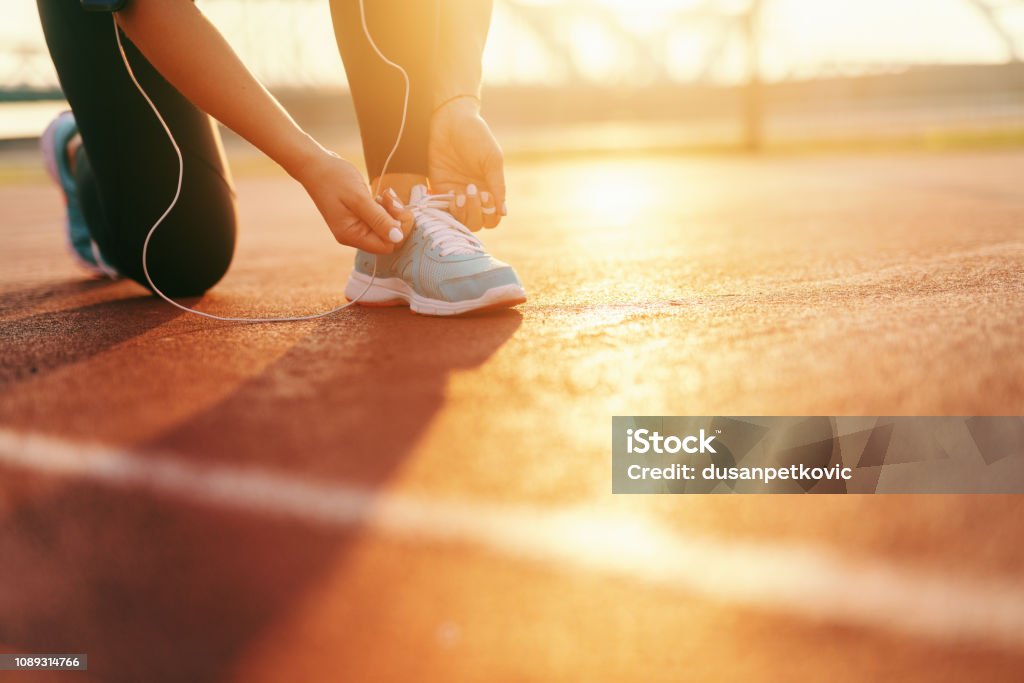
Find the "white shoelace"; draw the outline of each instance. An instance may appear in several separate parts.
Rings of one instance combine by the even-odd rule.
[[[461,254],[469,255],[486,253],[482,244],[471,231],[448,212],[450,194],[434,195],[424,194],[418,197],[414,196],[408,206],[414,217],[417,225],[431,245],[438,249],[442,257],[450,255]]]

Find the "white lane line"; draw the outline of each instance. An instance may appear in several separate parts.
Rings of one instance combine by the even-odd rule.
[[[650,520],[581,508],[550,510],[538,507],[445,501],[394,493],[377,493],[364,487],[322,483],[277,472],[224,465],[199,465],[167,455],[141,455],[99,445],[75,443],[43,435],[20,433],[0,428],[0,463],[12,467],[131,489],[145,489],[178,500],[266,515],[273,514],[342,527],[360,525],[382,533],[419,540],[464,543],[518,560],[548,563],[562,569],[581,569],[626,577],[719,602],[946,641],[969,641],[1018,650],[1024,647],[1024,582],[1000,577],[968,578],[876,560],[850,560],[821,547],[770,542],[739,542],[671,531]]]

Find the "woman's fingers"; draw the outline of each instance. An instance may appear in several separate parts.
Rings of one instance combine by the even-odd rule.
[[[450,213],[460,222],[465,224],[466,220],[467,210],[466,206],[467,202],[467,198],[463,188],[453,190],[453,196],[450,202]]]
[[[399,221],[400,225],[398,229],[401,234],[401,238],[396,243],[400,242],[406,238],[412,230],[414,218],[410,210],[404,206],[394,190],[389,188],[382,197],[378,199],[379,203],[386,209],[391,217]],[[394,235],[389,232],[389,239],[394,240]]]
[[[500,213],[495,201],[495,197],[489,192],[485,190],[480,192],[480,198],[482,221],[483,227],[488,228],[494,228],[499,224],[501,217]]]
[[[401,221],[395,218],[379,204],[372,200],[368,192],[358,194],[346,204],[358,220],[362,221],[373,233],[386,243],[396,244],[401,242],[404,238]]]
[[[497,227],[505,213],[500,197],[489,188],[481,190],[479,185],[472,183],[465,185],[446,184],[437,186],[437,191],[450,193],[449,210],[452,216],[472,230],[476,231],[483,227],[490,228]],[[498,179],[503,184],[499,186],[504,190],[503,179]]]
[[[466,197],[466,186],[448,182],[449,183],[438,183],[431,186],[431,191],[436,194],[444,194],[448,195],[448,211],[455,219],[464,224],[465,223],[467,198]]]
[[[486,169],[487,188],[493,197],[494,205],[497,210],[497,220],[494,225],[500,222],[501,218],[507,215],[506,190],[503,155],[499,152],[498,154],[492,157]],[[492,224],[487,227],[494,227]]]
[[[321,212],[335,238],[340,244],[365,250],[377,254],[384,254],[391,253],[395,246],[392,242],[376,233],[347,206],[337,201]]]
[[[368,225],[343,207],[339,206],[338,210],[331,216],[324,215],[338,243],[377,254],[387,254],[392,252],[395,247],[393,243],[373,232]]]
[[[480,193],[476,185],[471,183],[466,188],[466,193],[465,220],[461,221],[467,227],[473,231],[479,230],[483,225],[483,218]]]
[[[395,245],[389,241],[386,242],[373,232],[365,231],[363,234],[353,237],[348,245],[372,253],[380,255],[392,253]]]

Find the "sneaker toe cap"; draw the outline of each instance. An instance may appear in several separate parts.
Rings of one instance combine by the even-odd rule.
[[[500,266],[483,272],[446,280],[438,284],[439,288],[448,301],[463,301],[481,298],[489,290],[500,287],[511,285],[522,287],[521,283],[513,268],[502,263]]]

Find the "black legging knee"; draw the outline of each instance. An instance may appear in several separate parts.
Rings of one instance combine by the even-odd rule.
[[[87,225],[103,256],[121,273],[145,285],[141,258],[143,242],[150,228],[171,202],[177,182],[178,162],[165,133],[128,76],[116,44],[111,14],[84,13],[78,0],[37,0],[45,37],[64,93],[70,104],[84,144],[76,159],[76,179]],[[137,77],[162,114],[183,152],[185,169],[180,201],[152,238],[148,258],[149,271],[157,286],[171,296],[198,295],[214,285],[226,272],[234,251],[236,227],[234,196],[217,130],[212,120],[167,83],[126,38],[124,46]]]

